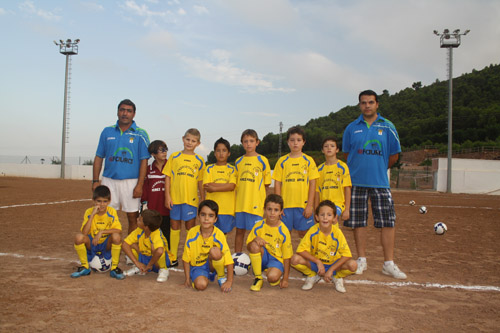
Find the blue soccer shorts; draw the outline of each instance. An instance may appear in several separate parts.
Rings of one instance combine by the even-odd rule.
[[[279,269],[283,274],[284,271],[284,265],[277,259],[274,256],[270,255],[268,251],[264,248],[263,250],[262,259],[262,270],[263,270],[274,267]]]
[[[151,271],[158,273],[159,269],[159,267],[158,262],[161,260],[165,260],[165,264],[167,268],[170,267],[171,263],[168,254],[164,252],[164,254],[159,258],[157,263],[152,267]],[[149,256],[139,253],[138,261],[143,264],[147,266],[152,258],[152,256]]]
[[[235,215],[236,228],[240,229],[251,230],[257,222],[261,221],[263,219],[262,216],[260,216],[244,212],[237,212]]]
[[[223,214],[222,215],[218,215],[217,222],[216,220],[215,226],[221,230],[224,234],[226,234],[230,232],[234,229],[235,225],[235,217],[231,215],[227,215]]]
[[[196,217],[197,211],[197,207],[186,204],[179,204],[177,205],[173,205],[173,206],[170,211],[170,219],[172,220],[183,221],[187,221],[191,220]]]
[[[314,225],[314,213],[307,219],[303,216],[304,208],[284,208],[284,216],[282,216],[281,220],[287,227],[290,232],[292,232],[292,229],[303,231],[307,230]]]
[[[370,188],[354,186],[353,185],[352,190],[350,212],[350,216],[349,220],[344,221],[344,226],[352,228],[363,227],[367,227],[368,211],[368,199],[370,199],[372,208],[372,212],[374,220],[374,225],[376,228],[395,227],[396,212],[395,214],[394,202],[389,188]]]
[[[200,276],[203,276],[207,278],[208,279],[209,278],[210,268],[209,261],[207,260],[204,265],[200,266],[191,266],[190,269],[190,277],[193,282]]]
[[[95,255],[99,254],[103,254],[104,258],[110,260],[111,258],[111,252],[110,248],[108,251],[107,246],[108,242],[110,238],[109,235],[104,242],[97,245],[93,245],[92,243],[93,237],[89,234],[88,236],[90,240],[90,249],[87,250],[87,256],[89,263],[93,259]]]

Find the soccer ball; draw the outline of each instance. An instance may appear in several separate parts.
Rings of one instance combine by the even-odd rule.
[[[100,253],[96,253],[92,259],[89,263],[90,268],[94,271],[101,272],[106,272],[110,270],[111,266],[111,258],[108,259],[104,257],[104,254]]]
[[[420,213],[422,214],[426,214],[427,212],[427,208],[425,206],[421,206],[419,210]]]
[[[234,253],[232,256],[234,263],[234,271],[235,275],[241,276],[247,274],[250,266],[251,264],[250,257],[245,253]]]
[[[434,230],[437,235],[441,235],[445,234],[447,230],[447,226],[442,222],[437,222],[434,226]]]
[[[416,204],[414,200],[412,200],[408,203],[412,206],[414,206]]]

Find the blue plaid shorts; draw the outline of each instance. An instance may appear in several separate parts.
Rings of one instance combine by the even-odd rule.
[[[352,228],[363,227],[367,226],[368,212],[368,198],[371,202],[374,223],[375,228],[394,227],[396,216],[393,199],[389,188],[370,188],[353,186],[352,190],[350,212],[350,216],[349,220],[344,221],[344,226]]]

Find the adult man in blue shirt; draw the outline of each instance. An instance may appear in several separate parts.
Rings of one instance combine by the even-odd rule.
[[[111,206],[117,210],[121,209],[127,214],[128,222],[128,235],[136,228],[139,208],[143,185],[147,169],[147,163],[150,156],[148,151],[149,137],[145,130],[137,126],[134,119],[136,112],[136,106],[131,100],[125,99],[118,104],[118,120],[116,124],[105,128],[101,133],[93,165],[93,173],[92,190],[101,184],[108,186],[111,192]],[[102,182],[98,180],[105,160]]]
[[[344,225],[354,229],[354,234],[358,257],[357,261],[358,267],[356,274],[361,274],[367,269],[366,254],[366,247],[368,208],[368,199],[370,199],[375,228],[381,228],[381,242],[384,254],[384,262],[382,273],[401,279],[406,279],[406,274],[402,272],[394,262],[395,221],[396,217],[387,171],[398,159],[401,149],[398,134],[394,125],[388,120],[384,118],[377,112],[379,104],[377,94],[371,90],[367,90],[360,93],[358,98],[361,114],[358,118],[347,126],[343,136],[343,152],[345,153],[352,180],[352,188],[350,214],[349,220],[344,221]]]

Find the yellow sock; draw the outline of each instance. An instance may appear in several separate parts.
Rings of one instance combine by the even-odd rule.
[[[167,268],[166,261],[166,253],[165,251],[159,259],[158,258],[157,264],[160,269],[164,269]]]
[[[262,278],[262,257],[261,253],[250,253],[249,255],[253,272],[256,278]]]
[[[170,237],[171,243],[171,253],[173,254],[174,258],[174,260],[178,260],[178,250],[180,239],[180,234],[181,230],[175,230],[171,229]]]
[[[212,264],[217,273],[218,278],[220,278],[225,277],[224,262],[224,258],[219,259],[221,260],[212,260]]]
[[[317,273],[313,271],[308,267],[306,265],[298,264],[297,265],[293,265],[291,266],[300,272],[310,277],[310,276],[314,276],[318,274]]]
[[[116,244],[112,244],[111,247],[111,253],[112,261],[111,270],[113,270],[116,268],[117,268],[119,261],[121,249],[121,244],[117,245]]]
[[[138,252],[133,248],[131,249],[133,254],[136,259],[140,258],[139,257]]]
[[[77,245],[76,243],[74,246],[82,266],[86,268],[89,268],[89,266],[87,254],[87,250],[85,244],[82,243],[82,244]]]

